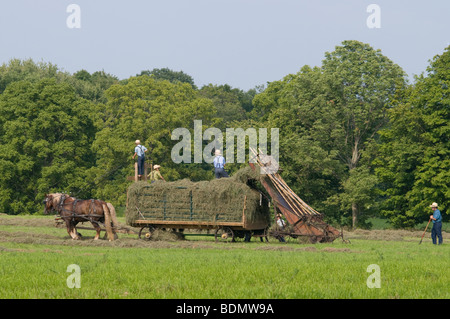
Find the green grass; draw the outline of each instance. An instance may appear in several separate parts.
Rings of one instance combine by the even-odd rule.
[[[377,218],[368,218],[368,220],[367,221],[371,223],[371,229],[374,230],[378,230],[393,229],[393,228],[388,219],[376,217]],[[424,222],[417,224],[413,227],[415,230],[419,230],[424,231],[428,221],[424,221]],[[442,225],[442,230],[446,232],[450,232],[450,222],[443,222]],[[431,228],[432,225],[430,223],[429,227]]]
[[[417,245],[421,237],[396,241],[351,238],[351,244],[345,244],[337,240],[331,244],[301,245],[297,243],[282,244],[272,239],[269,244],[254,241],[249,243],[213,243],[209,237],[179,242],[139,242],[134,235],[119,235],[119,240],[110,243],[103,240],[93,243],[93,232],[81,231],[86,238],[81,241],[71,241],[63,229],[39,226],[13,225],[10,218],[1,216],[0,223],[0,298],[180,298],[184,299],[209,298],[368,298],[449,298],[450,274],[449,266],[450,246],[447,241],[441,246],[432,246],[428,234],[422,245]],[[369,275],[366,268],[372,264],[379,264],[381,272],[381,288],[368,289],[366,282]],[[68,289],[66,281],[70,274],[66,270],[71,263],[81,267],[81,288]],[[25,223],[35,221],[34,217],[25,217]]]

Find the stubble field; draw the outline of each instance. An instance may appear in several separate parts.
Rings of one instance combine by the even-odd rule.
[[[420,246],[421,231],[383,230],[345,232],[343,236],[351,242],[346,244],[339,239],[327,244],[301,244],[295,241],[281,243],[271,237],[269,244],[253,239],[248,243],[215,243],[213,237],[187,236],[185,240],[139,240],[135,234],[120,234],[117,241],[93,240],[95,232],[88,230],[80,230],[84,239],[77,241],[70,240],[65,228],[55,228],[53,216],[14,216],[0,215],[0,298],[11,298],[15,299],[84,298],[182,299],[214,298],[227,299],[304,299],[338,299],[423,298],[446,299],[450,298],[450,235],[444,232],[444,245],[433,246],[428,232]],[[73,264],[79,266],[79,273],[74,273]],[[77,282],[81,288],[70,288]]]

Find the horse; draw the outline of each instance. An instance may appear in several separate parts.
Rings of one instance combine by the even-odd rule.
[[[106,233],[109,241],[114,240],[115,232],[114,227],[118,226],[114,207],[109,203],[99,200],[90,199],[88,200],[80,200],[63,193],[53,193],[45,195],[44,204],[44,214],[48,214],[51,212],[57,211],[66,224],[68,234],[69,234],[74,241],[80,239],[80,235],[76,229],[76,225],[80,222],[90,221],[97,233],[95,234],[94,240],[99,240],[101,228],[99,223],[105,223]]]

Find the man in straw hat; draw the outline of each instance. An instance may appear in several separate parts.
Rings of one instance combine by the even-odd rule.
[[[144,174],[145,156],[145,152],[149,151],[148,150],[145,146],[141,145],[140,140],[136,140],[135,143],[135,152],[133,156],[133,160],[137,155],[138,159],[138,176],[140,180],[143,174]]]
[[[225,170],[225,158],[221,155],[221,151],[219,150],[215,150],[215,157],[213,161],[214,166],[215,170],[215,178],[218,179],[224,177],[229,177],[226,171]]]
[[[151,184],[159,179],[165,180],[162,176],[159,170],[159,168],[162,166],[158,165],[154,165],[153,168],[152,172],[149,174],[148,175],[149,180],[150,178]]]
[[[442,235],[442,218],[440,210],[438,208],[438,204],[435,202],[430,205],[430,206],[433,211],[433,215],[430,215],[430,219],[432,220],[433,225],[431,233],[433,244],[437,244],[437,237],[439,240],[439,245],[442,244],[443,240]]]

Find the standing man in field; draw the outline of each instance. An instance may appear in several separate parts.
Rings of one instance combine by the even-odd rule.
[[[149,151],[148,150],[146,147],[140,144],[140,140],[136,140],[135,143],[136,147],[135,148],[135,152],[133,156],[133,158],[134,160],[137,155],[138,159],[138,176],[140,180],[143,174],[144,174],[145,156],[145,152]]]
[[[442,235],[442,218],[440,210],[438,208],[438,204],[435,202],[430,206],[433,211],[433,215],[430,215],[430,219],[432,219],[433,226],[432,228],[431,235],[433,243],[433,244],[437,244],[437,237],[439,241],[439,245],[442,244],[443,240]]]
[[[226,171],[225,170],[225,158],[221,155],[221,151],[220,150],[216,150],[215,153],[215,157],[213,161],[214,166],[215,170],[215,178],[218,179],[222,178],[223,177],[229,177]]]

